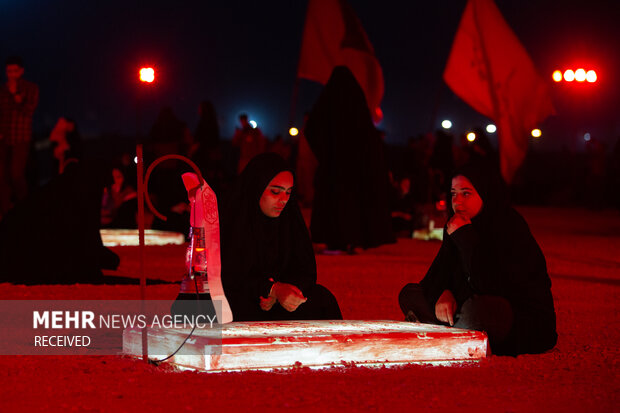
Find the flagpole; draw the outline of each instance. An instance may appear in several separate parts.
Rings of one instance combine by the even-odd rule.
[[[476,6],[476,1],[472,2],[473,10],[473,16],[480,41],[480,46],[482,50],[483,62],[486,68],[488,79],[487,85],[488,85],[489,92],[493,105],[494,117],[493,121],[498,125],[498,151],[500,160],[499,162],[501,174],[507,185],[510,185],[511,181],[514,176],[510,177],[505,176],[504,171],[504,167],[502,159],[502,137],[507,133],[506,126],[514,130],[513,123],[512,125],[513,120],[509,117],[508,121],[509,123],[507,126],[504,122],[500,122],[501,118],[500,102],[494,87],[495,82],[493,76],[491,65],[485,43],[484,38],[478,16],[478,9]]]
[[[301,38],[301,42],[298,54],[297,67],[295,75],[295,79],[292,96],[289,117],[289,127],[294,126],[296,110],[297,102],[299,91],[299,86],[300,82],[299,73],[301,54],[301,50],[303,46],[304,40],[304,36],[308,22],[308,13],[310,6],[310,0],[307,4],[305,16],[306,16],[304,24]]]
[[[488,78],[487,85],[489,89],[489,93],[493,104],[494,113],[494,117],[493,121],[499,124],[500,113],[499,100],[497,95],[493,87],[494,83],[493,74],[482,32],[482,28],[479,21],[478,14],[477,6],[475,1],[472,1],[473,15],[475,22],[476,29],[480,40],[480,44],[482,51],[483,60],[486,70]],[[502,133],[500,129],[497,134]]]

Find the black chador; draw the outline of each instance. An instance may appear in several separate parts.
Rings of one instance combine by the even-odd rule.
[[[341,315],[336,299],[326,288],[316,284],[317,277],[315,257],[309,235],[295,197],[295,190],[277,218],[264,215],[259,204],[262,195],[273,178],[281,172],[292,170],[280,156],[273,153],[264,153],[251,160],[220,205],[222,283],[235,321],[311,319],[340,319]],[[276,282],[293,285],[299,289],[308,300],[291,312],[287,311],[277,302],[267,312],[260,307],[261,298],[268,298]]]
[[[101,269],[116,269],[119,264],[119,257],[103,245],[100,234],[101,207],[103,188],[109,184],[112,178],[111,169],[102,162],[93,161],[69,164],[64,172],[38,191],[31,194],[7,214],[0,225],[0,282],[8,282],[28,284],[100,283],[104,281]]]
[[[305,129],[305,136],[318,161],[315,182],[315,195],[312,214],[311,231],[313,241],[327,244],[329,249],[344,249],[352,247],[370,248],[395,241],[392,231],[389,198],[390,185],[387,165],[385,161],[383,144],[379,133],[373,125],[368,107],[362,90],[349,69],[339,65],[334,71],[310,114]]]
[[[471,220],[471,224],[463,225],[450,235],[445,228],[441,247],[429,270],[420,284],[409,284],[401,291],[399,299],[401,308],[405,314],[412,315],[422,322],[444,324],[436,318],[435,305],[444,291],[449,290],[456,301],[457,308],[454,321],[456,327],[487,331],[493,353],[511,355],[526,353],[540,353],[553,347],[557,341],[555,313],[550,280],[547,271],[545,258],[523,217],[509,205],[507,193],[498,169],[482,164],[470,164],[459,169],[452,175],[468,178],[482,200],[482,208]]]

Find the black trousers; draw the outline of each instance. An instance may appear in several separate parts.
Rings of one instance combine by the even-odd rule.
[[[304,292],[308,300],[300,305],[294,312],[286,311],[277,301],[269,311],[263,311],[258,304],[258,297],[256,297],[256,303],[249,303],[242,308],[233,308],[233,321],[266,321],[289,320],[342,320],[342,315],[338,303],[335,297],[326,287],[318,284]]]
[[[487,295],[474,295],[465,301],[457,312],[454,319],[454,327],[464,329],[483,331],[487,333],[492,351],[497,354],[511,354],[510,346],[514,320],[513,310],[509,302],[503,297]],[[402,311],[406,315],[411,311],[420,322],[425,323],[443,325],[449,325],[436,318],[434,304],[431,308],[424,295],[422,287],[418,284],[406,284],[399,294],[399,303]]]

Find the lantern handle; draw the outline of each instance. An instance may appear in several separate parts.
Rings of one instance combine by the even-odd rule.
[[[151,201],[148,189],[148,184],[150,176],[154,168],[163,162],[167,160],[174,159],[182,161],[189,165],[194,171],[197,175],[201,186],[205,183],[205,181],[199,169],[195,163],[188,158],[184,156],[176,154],[171,154],[158,157],[148,168],[144,178],[144,194],[146,202],[148,207],[153,213],[156,216],[163,221],[167,221],[167,217],[160,213],[154,206]]]

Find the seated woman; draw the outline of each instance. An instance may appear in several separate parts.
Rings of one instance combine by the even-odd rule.
[[[447,222],[441,247],[427,274],[419,284],[407,284],[400,293],[399,302],[402,310],[409,320],[488,332],[492,353],[500,355],[516,355],[526,353],[541,353],[555,346],[557,339],[555,314],[550,279],[547,273],[545,258],[522,216],[509,206],[505,187],[498,171],[487,166],[470,164],[459,169],[453,174],[451,190],[453,214]]]
[[[127,181],[121,165],[115,165],[112,169],[113,183],[104,188],[101,212],[101,222],[102,228],[137,228],[137,194],[134,188]]]
[[[282,320],[303,319],[343,319],[336,298],[323,286],[316,284],[316,264],[311,241],[300,210],[295,199],[293,171],[279,155],[272,153],[264,153],[253,158],[244,169],[235,185],[220,206],[222,282],[226,296],[232,309],[234,321]]]

